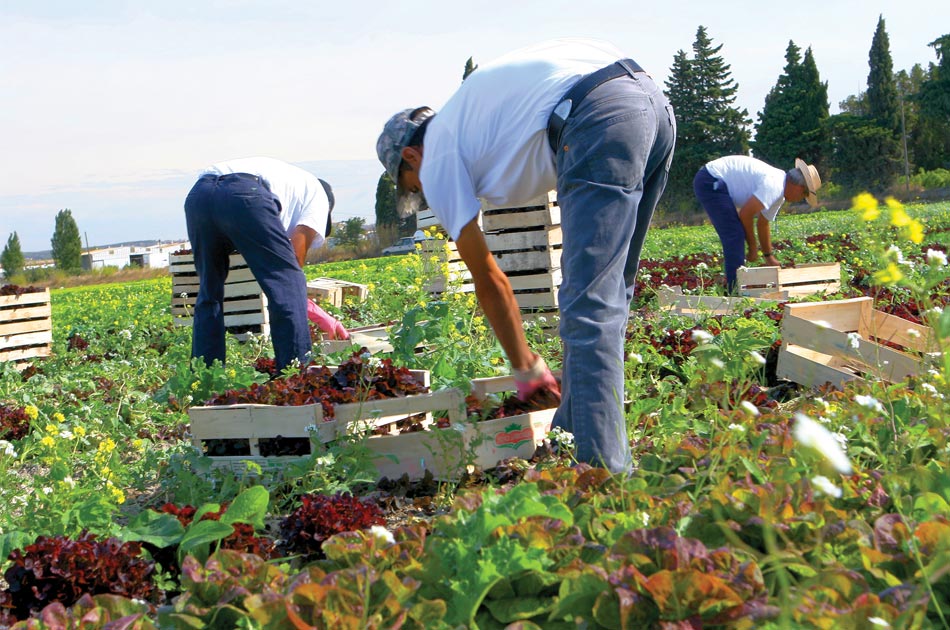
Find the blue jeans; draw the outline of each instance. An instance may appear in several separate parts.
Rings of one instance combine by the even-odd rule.
[[[185,201],[186,222],[200,284],[193,323],[192,357],[203,357],[208,366],[216,359],[225,362],[224,288],[229,266],[229,255],[235,249],[241,253],[267,297],[276,366],[281,369],[296,359],[305,363],[312,348],[307,313],[306,278],[298,263],[287,234],[279,219],[281,209],[279,201],[257,176],[239,173],[219,176],[203,175],[192,188]]]
[[[604,82],[576,104],[564,127],[556,156],[558,201],[563,225],[562,284],[559,291],[560,331],[564,347],[562,401],[553,424],[574,433],[578,459],[618,472],[630,472],[632,465],[624,411],[624,340],[640,255],[655,207],[666,185],[675,142],[675,117],[666,97],[647,74],[641,73]]]
[[[723,249],[727,292],[731,294],[737,293],[737,271],[745,262],[746,234],[735,205],[724,182],[712,176],[704,166],[696,174],[693,181],[694,193],[709,217],[720,239]]]

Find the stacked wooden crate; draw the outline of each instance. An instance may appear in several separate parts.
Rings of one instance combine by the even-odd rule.
[[[758,267],[742,267],[737,272],[737,280],[740,294],[746,296],[780,299],[809,296],[818,293],[834,293],[840,290],[840,276],[841,272],[839,263],[814,263],[797,265],[793,268],[783,268],[774,266]]]
[[[243,257],[236,253],[230,256],[229,271],[224,290],[224,317],[226,330],[236,335],[244,336],[248,333],[270,335],[269,313],[267,306],[267,299]],[[169,260],[170,272],[172,276],[172,310],[173,320],[176,325],[191,325],[199,288],[199,281],[192,253],[170,255]]]
[[[31,359],[51,355],[52,334],[50,296],[49,288],[38,292],[25,292],[18,295],[10,295],[0,296],[0,362],[13,362],[18,369],[25,367]]]
[[[777,299],[765,298],[688,295],[684,294],[680,286],[670,287],[662,284],[657,293],[658,308],[662,311],[698,320],[711,316],[740,314],[746,309],[755,305],[768,302],[775,304]]]
[[[525,319],[548,317],[558,312],[558,291],[561,284],[561,255],[562,239],[560,209],[557,203],[556,193],[552,191],[520,207],[500,207],[485,203],[482,207],[482,222],[486,241],[499,266],[507,275]]]
[[[331,305],[337,308],[341,308],[346,300],[358,303],[365,301],[368,296],[368,287],[365,285],[332,278],[317,278],[307,282],[307,296],[322,305]]]
[[[833,301],[786,304],[782,322],[782,342],[777,365],[777,376],[807,386],[818,386],[828,383],[838,387],[851,380],[877,380],[896,382],[925,370],[938,355],[939,347],[934,331],[930,328],[872,308],[873,299],[868,297]]]

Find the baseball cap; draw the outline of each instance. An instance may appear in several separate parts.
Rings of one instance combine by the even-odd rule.
[[[426,205],[422,193],[414,193],[404,190],[399,183],[399,169],[402,162],[401,152],[410,142],[414,134],[425,121],[435,115],[435,111],[426,106],[401,110],[387,121],[377,143],[377,153],[380,160],[393,182],[397,184],[397,211],[403,219]]]

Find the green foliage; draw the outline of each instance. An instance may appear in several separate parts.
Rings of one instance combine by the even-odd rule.
[[[342,246],[354,247],[358,246],[364,235],[363,229],[365,221],[362,217],[350,217],[343,224],[337,235],[338,242]]]
[[[54,233],[51,240],[52,250],[52,257],[57,268],[70,272],[78,272],[81,268],[82,247],[79,229],[69,209],[65,209],[58,212],[56,216]]]
[[[913,138],[915,146],[915,165],[925,168],[950,167],[950,33],[935,40],[929,44],[935,49],[938,60],[938,65],[931,64],[928,76],[921,81],[917,99],[920,105],[920,131]]]
[[[825,146],[825,121],[830,113],[827,95],[827,84],[820,81],[816,64],[810,47],[801,61],[798,47],[790,40],[786,53],[786,65],[776,84],[766,97],[764,108],[760,113],[753,148],[757,157],[780,168],[786,169],[792,166],[795,158],[799,157],[812,164],[821,164]]]
[[[193,405],[201,405],[215,395],[231,389],[243,389],[254,383],[264,383],[268,379],[267,375],[257,371],[253,366],[239,364],[226,366],[216,359],[209,367],[201,357],[190,358],[186,353],[187,348],[179,347],[172,353],[174,372],[168,380],[154,395],[155,401],[167,404],[174,408],[184,409]]]
[[[675,54],[670,77],[666,83],[666,93],[674,110],[677,121],[677,147],[666,192],[674,206],[684,205],[693,206],[692,180],[697,170],[707,162],[723,155],[749,153],[748,111],[733,106],[737,97],[738,86],[732,78],[730,67],[719,54],[723,45],[714,46],[704,27],[699,25],[693,45],[693,55],[691,59],[681,50]]]
[[[853,192],[863,189],[878,191],[886,190],[893,182],[900,167],[899,144],[892,131],[879,125],[871,120],[848,114],[839,114],[828,118],[828,127],[830,146],[828,157],[832,179],[847,190]]]
[[[21,247],[19,238],[17,233],[13,232],[9,237],[7,242],[0,257],[0,265],[3,269],[4,276],[8,279],[18,274],[23,270],[24,264],[24,257]]]
[[[473,63],[473,57],[469,57],[466,62],[464,67],[462,81],[463,81],[478,68],[478,65]]]
[[[388,173],[384,171],[379,178],[376,191],[375,211],[376,223],[377,229],[381,228],[397,226],[399,222],[399,218],[396,206],[396,186],[390,177]]]
[[[896,136],[900,135],[900,110],[896,85],[893,70],[893,64],[889,47],[889,38],[886,31],[884,17],[880,16],[873,38],[869,54],[869,65],[870,69],[867,81],[868,114],[873,121]]]

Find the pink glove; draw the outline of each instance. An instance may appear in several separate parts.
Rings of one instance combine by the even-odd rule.
[[[349,339],[349,334],[340,322],[326,312],[321,308],[312,300],[308,300],[307,313],[309,320],[316,324],[331,340],[344,340]]]
[[[518,399],[526,403],[539,391],[546,390],[560,399],[560,391],[558,383],[542,358],[536,355],[536,359],[533,365],[527,369],[513,369],[513,375],[516,385]]]

